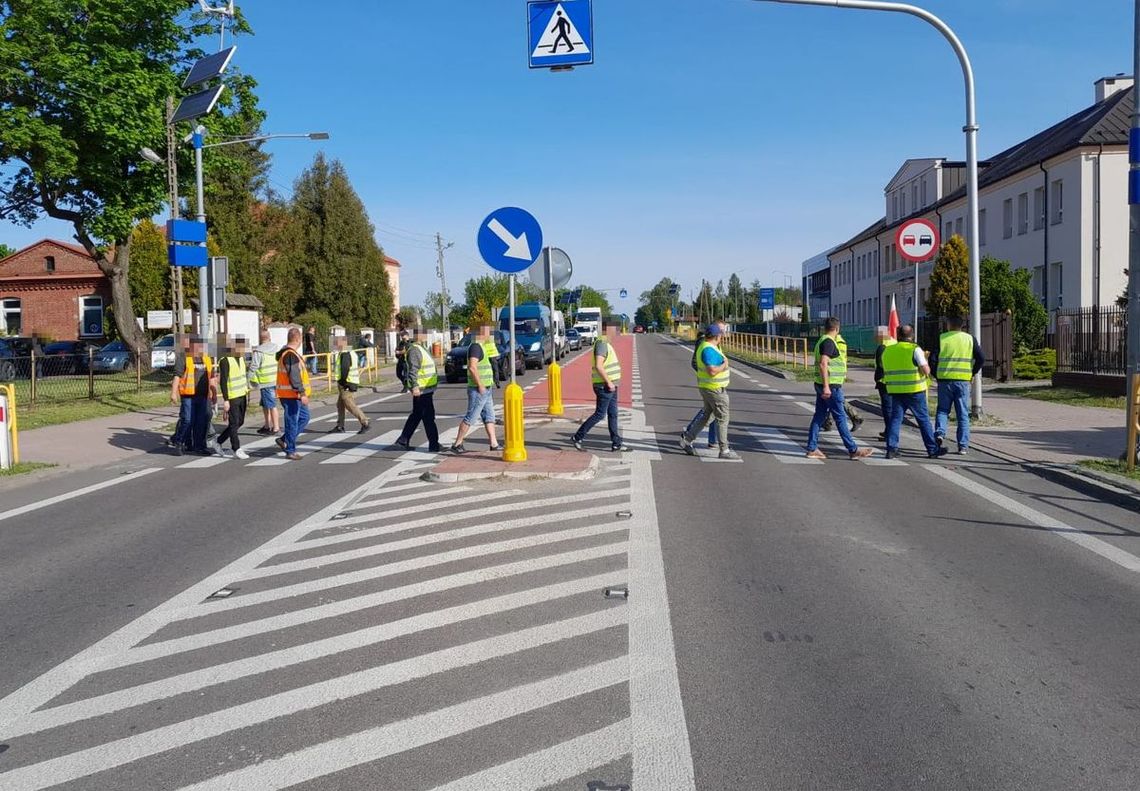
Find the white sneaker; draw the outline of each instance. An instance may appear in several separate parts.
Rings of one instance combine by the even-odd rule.
[[[229,453],[226,448],[216,442],[214,448],[214,453],[219,456],[223,458],[229,458]]]
[[[248,460],[250,457],[248,453],[243,449],[239,448],[238,450],[234,451],[234,458],[241,460]]]

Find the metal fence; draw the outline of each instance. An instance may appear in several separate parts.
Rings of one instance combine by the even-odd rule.
[[[1127,366],[1127,310],[1116,306],[1104,306],[1057,310],[1054,316],[1054,347],[1057,352],[1057,371],[1062,372],[1075,372],[1097,374],[1125,375]]]

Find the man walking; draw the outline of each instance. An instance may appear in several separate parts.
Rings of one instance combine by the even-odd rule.
[[[937,405],[934,431],[936,441],[941,448],[947,431],[950,408],[954,408],[957,424],[956,438],[958,455],[967,455],[970,435],[970,416],[969,412],[970,386],[972,378],[980,372],[984,364],[984,356],[978,340],[963,329],[965,323],[961,317],[954,316],[944,319],[948,330],[940,336],[939,349],[930,359],[930,366],[937,381]]]
[[[898,343],[884,349],[882,356],[884,372],[883,380],[892,399],[891,420],[888,429],[886,458],[893,459],[899,455],[899,434],[905,412],[909,410],[917,423],[929,458],[937,458],[947,453],[946,449],[938,446],[928,415],[927,392],[930,369],[923,350],[914,343],[914,328],[908,324],[898,329]]]
[[[708,421],[708,448],[718,447],[718,425],[716,419]],[[706,333],[700,333],[690,363],[694,372],[699,371],[699,359],[702,342],[707,338]],[[692,433],[695,438],[696,433],[693,429],[695,425],[705,417],[706,413],[703,405],[687,426],[686,431]],[[727,330],[727,324],[723,319],[719,319],[714,323],[719,326],[723,337]]]
[[[428,336],[425,329],[417,328],[415,334],[415,342],[409,345],[406,354],[407,361],[404,380],[405,390],[412,392],[412,410],[398,439],[394,443],[406,451],[411,449],[411,439],[422,421],[429,443],[429,452],[436,453],[441,451],[437,426],[435,420],[434,394],[438,384],[437,366],[426,346]]]
[[[851,460],[866,458],[874,452],[869,448],[859,448],[848,427],[843,388],[846,379],[847,367],[846,344],[837,343],[840,327],[840,320],[832,316],[825,321],[824,332],[815,346],[815,387],[816,396],[815,411],[810,424],[806,457],[821,460],[828,458],[818,447],[819,434],[828,415],[832,417]]]
[[[888,326],[880,325],[876,329],[875,339],[877,343],[874,378],[875,386],[879,396],[881,412],[884,424],[884,430],[879,435],[879,440],[886,441],[892,410],[892,398],[883,381],[884,371],[882,362],[883,350],[896,344],[896,340],[891,337]]]
[[[276,435],[280,430],[280,423],[277,409],[276,384],[278,345],[272,342],[269,330],[261,330],[260,335],[260,344],[254,349],[250,366],[250,383],[259,389],[259,402],[263,412],[263,426],[258,429],[258,434],[270,436]]]
[[[217,437],[215,451],[219,456],[226,457],[224,445],[228,437],[235,458],[245,460],[250,457],[241,447],[239,432],[245,420],[249,388],[245,358],[247,346],[244,336],[237,336],[235,345],[226,356],[221,359],[219,367],[219,377],[221,397],[223,402],[223,417],[227,422],[227,428]]]
[[[303,351],[310,374],[315,376],[318,372],[318,360],[317,356],[316,329],[314,325],[308,327],[304,337],[304,342]]]
[[[177,374],[172,382],[171,403],[179,406],[179,416],[172,435],[166,440],[166,445],[174,449],[176,455],[182,455],[185,444],[184,435],[189,429],[192,407],[191,396],[183,396],[180,391],[180,384]],[[176,354],[175,362],[176,372],[178,368],[178,360],[181,360],[184,368],[186,359],[190,354],[190,336],[181,333],[177,338],[179,350]]]
[[[284,412],[284,436],[277,439],[276,444],[284,452],[287,459],[294,461],[302,459],[296,447],[298,436],[306,429],[310,416],[308,405],[311,392],[309,371],[305,364],[300,352],[302,341],[301,332],[298,327],[290,327],[287,339],[287,344],[278,357],[276,393],[281,402]]]
[[[461,454],[467,452],[462,443],[477,419],[481,419],[487,434],[491,452],[500,449],[496,436],[493,394],[492,384],[495,380],[493,359],[498,355],[497,347],[492,337],[492,326],[485,321],[479,326],[476,338],[468,347],[467,375],[467,411],[459,426],[456,440],[451,449],[453,453]]]
[[[572,443],[577,450],[582,451],[584,438],[603,418],[607,419],[607,423],[611,444],[611,452],[628,452],[633,450],[625,445],[618,429],[618,389],[622,374],[621,364],[615,349],[609,338],[608,331],[616,329],[615,325],[603,320],[601,334],[595,339],[592,352],[594,364],[591,373],[592,384],[596,400],[596,411],[582,423],[571,438]]]
[[[400,339],[395,349],[396,363],[396,375],[398,379],[402,384],[402,388],[401,393],[409,392],[406,384],[407,362],[407,351],[411,344],[408,329],[402,329],[400,335]]]
[[[216,382],[213,361],[206,351],[204,339],[195,336],[191,341],[188,353],[176,359],[171,396],[172,404],[182,399],[179,427],[173,440],[176,454],[181,456],[185,449],[201,455],[210,455],[206,440],[210,421],[211,405],[216,399]]]
[[[729,400],[727,389],[730,382],[729,361],[719,348],[725,332],[720,324],[714,323],[707,329],[706,338],[697,349],[698,365],[696,372],[698,387],[704,406],[704,415],[702,419],[681,434],[680,447],[689,455],[696,455],[693,442],[707,423],[714,418],[717,423],[717,439],[719,446],[719,459],[734,460],[740,458],[728,445],[729,416]]]
[[[348,348],[347,338],[339,335],[336,340],[336,347],[334,361],[334,374],[338,388],[337,413],[337,422],[329,433],[340,433],[345,431],[345,412],[351,413],[360,423],[358,434],[367,433],[370,423],[355,402],[355,394],[359,388],[360,376],[359,357]]]

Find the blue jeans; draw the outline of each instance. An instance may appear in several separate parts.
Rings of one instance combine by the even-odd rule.
[[[887,451],[898,450],[900,430],[905,413],[908,409],[918,424],[922,438],[928,454],[934,455],[938,450],[928,412],[927,399],[927,393],[924,391],[919,393],[905,394],[893,394],[891,418],[886,443]]]
[[[595,385],[593,389],[596,397],[596,411],[583,422],[573,437],[577,441],[582,441],[587,433],[604,418],[606,418],[612,447],[616,448],[621,447],[623,441],[618,429],[618,411],[617,390],[607,392],[603,386]]]
[[[318,374],[318,369],[319,357],[315,355],[306,360],[309,368],[310,374],[314,375]]]
[[[179,408],[180,406],[179,416],[171,441],[174,445],[189,449],[190,445],[190,440],[192,420],[193,398],[188,396],[181,396]]]
[[[487,387],[481,395],[477,388],[468,388],[467,395],[468,406],[463,422],[472,427],[477,419],[481,419],[483,424],[493,424],[495,419],[494,412],[493,389]]]
[[[310,413],[308,407],[302,404],[300,399],[280,399],[284,410],[284,426],[283,439],[286,454],[295,454],[297,438],[306,428],[310,418]]]
[[[810,425],[807,448],[809,452],[817,450],[818,446],[818,438],[829,412],[839,433],[845,447],[850,454],[858,451],[858,445],[851,434],[848,425],[848,421],[844,406],[844,397],[842,385],[834,385],[830,387],[831,397],[827,399],[822,398],[823,386],[816,382],[815,386],[816,398],[815,411]]]
[[[204,396],[185,396],[181,398],[178,426],[172,439],[176,445],[181,445],[184,449],[201,452],[207,449],[206,440],[210,425],[210,407],[208,398]]]
[[[708,423],[708,443],[710,447],[718,444],[718,422],[714,419]],[[705,412],[702,406],[686,427],[685,431],[686,435],[693,433],[694,427],[702,422],[705,417]]]
[[[881,412],[884,423],[884,434],[889,428],[893,406],[893,399],[891,395],[884,386],[877,385],[880,403]]]
[[[937,392],[937,407],[935,421],[935,437],[946,437],[950,410],[953,405],[957,422],[957,442],[959,449],[968,449],[970,434],[970,417],[969,413],[970,381],[950,380],[939,380]]]

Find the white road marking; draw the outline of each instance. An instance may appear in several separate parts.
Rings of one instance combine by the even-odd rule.
[[[396,429],[348,449],[330,458],[322,460],[320,464],[352,464],[357,463],[378,453],[383,450],[391,448],[392,444],[400,435],[400,430]]]
[[[800,401],[796,401],[795,404],[805,410],[814,414],[815,410],[814,405],[804,402]]]
[[[441,491],[436,488],[429,490],[410,493],[382,499],[364,499],[344,509],[348,512],[372,508],[380,508],[396,503],[427,499],[440,501],[445,497],[449,497],[453,494],[461,492],[472,491],[470,486],[453,486]],[[417,486],[431,486],[429,482],[418,482]]]
[[[327,446],[350,440],[348,436],[340,434],[323,434],[296,446],[297,452],[303,455],[318,451]],[[291,464],[290,460],[281,455],[256,460],[243,465],[247,467],[258,467],[277,466]]]
[[[417,513],[439,511],[443,505],[448,508],[486,502],[525,495],[525,490],[512,489],[499,491],[490,491],[452,499],[440,499],[396,509],[352,516],[332,522],[326,527],[345,528],[358,524],[364,524],[378,520],[409,516]],[[304,542],[297,548],[307,548],[320,545],[318,538],[311,542]],[[382,508],[385,504],[378,504],[373,507]],[[495,505],[496,512],[502,505]],[[357,531],[353,536],[359,536]],[[439,520],[433,519],[433,523]]]
[[[778,395],[781,399],[792,400],[795,398],[795,395],[785,394]]]
[[[132,481],[159,471],[163,468],[147,468],[135,472],[123,475],[107,481],[85,487],[63,494],[41,500],[0,513],[0,522],[5,520],[28,513],[62,502],[111,487]]]
[[[1140,572],[1140,558],[1103,540],[1086,534],[1071,526],[1004,495],[998,493],[960,474],[933,464],[923,466],[933,474],[970,492],[1029,522],[1096,554],[1132,572]]]
[[[749,433],[757,439],[765,449],[775,457],[779,462],[787,464],[823,464],[822,460],[807,458],[805,448],[792,440],[783,433],[777,429],[768,427],[750,429]]]

